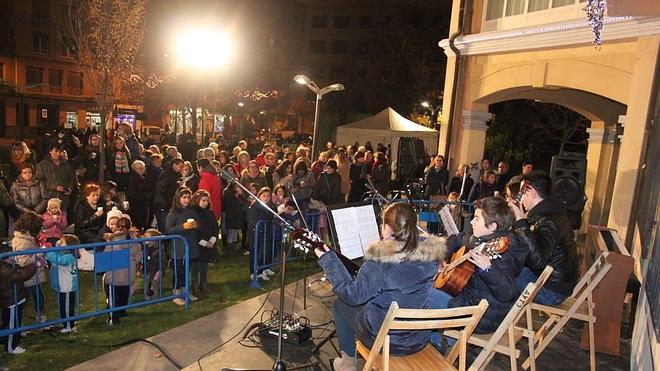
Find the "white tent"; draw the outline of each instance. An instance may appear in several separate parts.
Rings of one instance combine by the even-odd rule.
[[[336,142],[339,145],[351,145],[357,141],[361,146],[369,140],[375,149],[377,143],[382,143],[385,145],[392,144],[393,140],[399,137],[414,137],[424,140],[424,146],[427,154],[433,154],[437,153],[438,143],[438,133],[437,131],[415,123],[405,118],[389,107],[388,108],[373,116],[352,123],[337,127]]]

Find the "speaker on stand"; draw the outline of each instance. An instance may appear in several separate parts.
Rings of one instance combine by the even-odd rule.
[[[584,192],[587,164],[586,155],[581,153],[566,152],[562,152],[552,157],[550,175],[552,182],[552,194],[563,202],[567,211],[567,215],[573,229],[580,229],[582,220],[582,214],[586,201],[586,196]]]

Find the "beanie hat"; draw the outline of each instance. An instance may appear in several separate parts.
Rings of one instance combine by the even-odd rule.
[[[337,162],[334,160],[329,160],[326,162],[326,166],[333,168],[335,170],[337,170]]]
[[[58,198],[50,198],[47,203],[47,207],[49,208],[52,206],[56,206],[59,208],[61,208],[62,201]]]
[[[118,218],[122,217],[122,213],[117,207],[113,207],[110,211],[107,212],[106,222],[106,226],[110,227],[109,226],[109,223],[112,218]]]

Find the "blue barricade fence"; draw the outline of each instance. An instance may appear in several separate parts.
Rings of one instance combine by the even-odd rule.
[[[455,205],[461,208],[460,210],[461,214],[464,209],[468,211],[468,214],[472,214],[473,210],[473,205],[470,203],[455,201],[422,200],[417,199],[407,200],[409,199],[397,199],[390,202],[408,202],[413,204],[419,211],[418,221],[426,223],[426,232],[437,234],[441,231],[441,222],[438,213],[439,208],[445,205]],[[461,223],[456,223],[459,231],[466,228],[469,228],[469,220],[467,223],[461,219]]]
[[[68,251],[74,254],[80,252],[80,258],[75,261],[75,284],[77,288],[75,308],[73,315],[39,322],[41,314],[39,309],[42,305],[43,296],[37,291],[34,302],[36,322],[31,324],[23,324],[20,320],[15,323],[6,324],[7,328],[0,330],[0,338],[19,332],[29,331],[67,322],[78,321],[84,319],[180,298],[185,300],[185,310],[189,305],[189,247],[187,241],[180,235],[169,235],[126,240],[112,241],[78,245],[16,251],[0,254],[0,258],[11,265],[14,270],[17,266],[16,257],[28,257],[33,259],[35,264],[43,265],[43,256],[47,253],[61,254]],[[98,281],[103,279],[101,273],[113,273],[109,287],[110,293],[114,298],[115,283],[116,276],[127,272],[129,291],[134,282],[133,272],[137,272],[137,268],[132,265],[137,263],[136,257],[141,257],[143,266],[142,273],[144,278],[143,291],[145,300],[133,303],[131,293],[129,293],[126,305],[115,306],[109,301],[102,299],[109,307],[104,309],[100,305]],[[79,270],[92,270],[94,303],[93,310],[82,313],[80,302],[80,278]],[[173,287],[181,287],[180,292],[164,295],[162,276],[166,268],[164,259],[167,246],[163,244],[171,245],[172,254],[169,258],[184,260],[183,268],[173,263]],[[17,285],[9,283],[13,292],[13,302],[23,306],[26,300],[19,300]],[[37,269],[35,275],[36,283],[40,282],[40,276],[47,275],[45,264],[41,270]],[[183,244],[183,257],[177,256],[177,244]],[[157,287],[148,287],[156,281],[158,281]],[[50,269],[59,269],[54,262]],[[183,282],[177,282],[180,276],[185,277]],[[182,268],[185,270],[182,276],[178,270]],[[39,290],[40,284],[35,284],[35,290]],[[13,305],[10,310],[19,310]],[[51,289],[42,286],[41,290]],[[130,248],[118,247],[120,244]],[[156,289],[152,294],[149,289]],[[159,279],[153,279],[157,274]],[[63,291],[58,291],[56,297]],[[58,299],[58,310],[60,304]],[[89,261],[84,259],[94,259]]]
[[[254,233],[253,231],[252,257],[251,262],[253,274],[250,281],[250,286],[254,288],[261,288],[258,281],[257,272],[277,266],[281,263],[281,257],[278,251],[281,246],[282,234],[282,229],[280,221],[265,220],[261,220],[256,223]],[[310,212],[305,214],[305,220],[310,230],[318,232],[321,221],[321,212]],[[298,259],[302,252],[290,247],[287,253],[288,260]],[[304,227],[304,223],[300,226]]]

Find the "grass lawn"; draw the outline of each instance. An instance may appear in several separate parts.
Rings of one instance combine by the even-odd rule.
[[[192,303],[188,311],[170,302],[166,302],[130,310],[119,326],[110,327],[106,325],[107,316],[99,316],[79,322],[77,333],[59,334],[60,329],[33,333],[22,339],[21,344],[27,351],[18,356],[2,354],[0,364],[13,370],[62,370],[116,349],[119,344],[136,339],[146,338],[163,332],[265,292],[261,290],[250,288],[247,280],[249,276],[248,257],[236,252],[219,256],[215,266],[209,266],[208,277],[210,287],[213,292]],[[90,312],[94,306],[93,283],[93,275],[87,272],[80,272],[80,288],[81,313]],[[57,317],[57,303],[54,292],[46,282],[42,287],[46,296],[46,309],[49,320]],[[287,266],[287,283],[300,279],[303,275],[301,262],[293,262]],[[34,324],[34,311],[32,301],[25,307],[23,324]],[[307,273],[311,274],[320,270],[314,259],[307,259]],[[138,279],[140,290],[132,297],[133,303],[143,300],[141,279]],[[272,281],[262,283],[263,288],[269,290],[280,285]],[[163,285],[163,290],[170,287],[171,270],[164,275],[167,280]],[[102,292],[98,300],[105,300]],[[100,307],[105,309],[105,303],[99,303]]]

